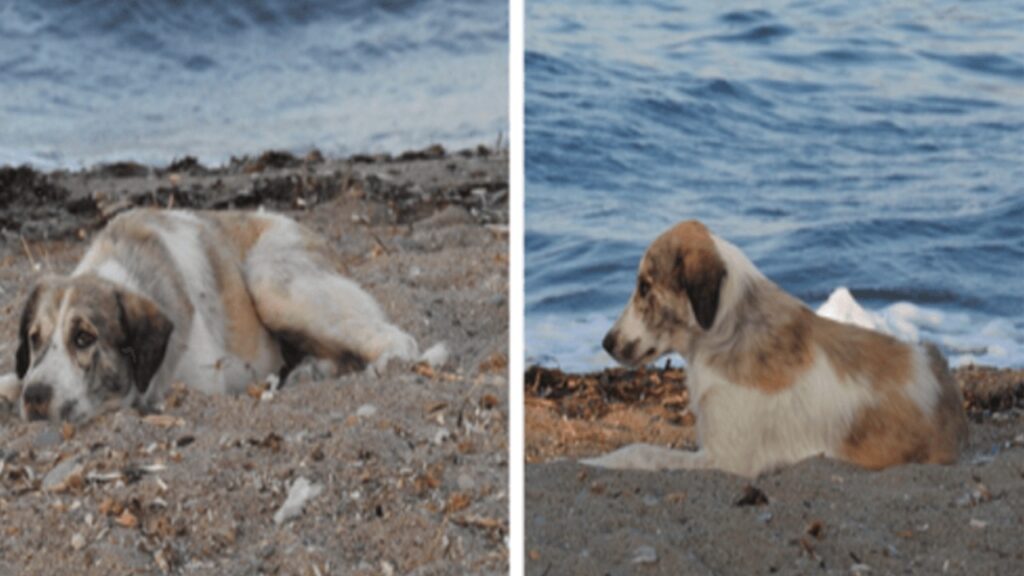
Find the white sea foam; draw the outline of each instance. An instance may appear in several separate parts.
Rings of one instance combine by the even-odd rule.
[[[939,345],[947,355],[952,366],[974,364],[1003,367],[1024,365],[1024,335],[1005,319],[978,320],[965,313],[952,313],[924,307],[907,302],[896,302],[877,311],[868,310],[862,307],[844,286],[835,290],[817,312],[822,316],[880,331],[910,342],[930,341]]]

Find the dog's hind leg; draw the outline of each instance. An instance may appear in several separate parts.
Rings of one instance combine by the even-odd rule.
[[[598,457],[579,460],[583,465],[608,469],[656,471],[663,470],[700,469],[711,467],[709,459],[705,451],[691,451],[671,449],[660,446],[641,443],[626,446],[604,455]]]
[[[247,283],[260,319],[269,330],[301,353],[342,363],[354,358],[381,373],[391,359],[414,360],[419,354],[417,343],[411,336],[389,322],[375,300],[354,282],[337,273],[322,239],[293,222],[281,218],[253,247],[245,262]]]

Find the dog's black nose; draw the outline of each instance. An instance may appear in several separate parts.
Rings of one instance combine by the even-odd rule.
[[[603,348],[611,355],[613,355],[613,351],[616,343],[617,335],[614,331],[609,331],[604,338],[602,344]]]
[[[23,399],[26,413],[29,418],[33,420],[41,420],[48,419],[49,405],[53,395],[53,391],[50,386],[43,384],[32,384],[26,388],[23,395]]]

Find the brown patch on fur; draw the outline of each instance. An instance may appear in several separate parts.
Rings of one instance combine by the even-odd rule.
[[[109,255],[117,254],[119,261],[133,263],[129,267],[144,278],[155,276],[161,278],[161,282],[155,286],[156,290],[164,292],[164,297],[158,298],[166,305],[172,306],[181,311],[176,316],[182,318],[191,318],[194,310],[184,279],[180,274],[166,275],[166,268],[160,268],[166,263],[174,260],[152,225],[158,225],[165,228],[172,223],[164,212],[153,209],[140,209],[118,215],[104,230],[94,243],[105,257],[97,259],[97,263],[105,261]]]
[[[931,449],[933,429],[916,403],[898,390],[883,394],[879,402],[860,411],[843,442],[840,452],[843,459],[869,469],[879,469],[898,464],[914,462],[934,462]]]
[[[882,394],[881,401],[859,413],[841,449],[843,458],[866,468],[877,469],[899,464],[913,462],[947,464],[955,462],[967,438],[967,423],[959,390],[950,374],[944,358],[933,346],[927,346],[929,370],[939,383],[940,389],[934,414],[925,415],[919,406],[899,388],[878,389]],[[927,375],[915,375],[921,379]]]
[[[201,241],[211,268],[223,308],[226,332],[225,337],[225,345],[228,351],[244,361],[256,362],[267,334],[257,313],[245,280],[239,259],[222,243],[205,233]]]
[[[715,333],[716,343],[705,343],[704,349],[711,349],[705,357],[707,364],[738,385],[755,387],[767,393],[779,392],[792,386],[800,374],[810,368],[814,361],[815,330],[817,317],[800,303],[770,282],[763,281],[751,286],[730,313],[723,318]]]
[[[273,221],[268,218],[264,218],[245,212],[232,212],[211,212],[197,213],[201,217],[214,224],[230,241],[240,258],[243,262],[252,248],[272,225]]]
[[[44,277],[37,284],[25,303],[19,330],[19,347],[17,352],[16,367],[19,378],[23,378],[27,372],[46,352],[54,332],[57,328],[57,321],[61,303],[68,288],[65,283],[55,277]]]
[[[721,286],[727,273],[724,262],[718,252],[709,230],[699,221],[692,220],[679,223],[656,239],[646,253],[641,272],[650,276],[654,282],[670,288],[677,292],[686,292],[699,325],[706,330],[710,329],[716,317]]]
[[[749,287],[728,320],[734,324],[721,328],[733,330],[726,346],[708,356],[708,363],[737,384],[753,386],[770,393],[787,389],[795,383],[799,375],[813,365],[816,349],[820,349],[839,378],[851,381],[862,379],[881,392],[901,388],[910,382],[912,367],[911,348],[891,337],[855,326],[840,323],[821,317],[768,281],[762,281]]]
[[[841,323],[815,315],[809,309],[805,312],[814,317],[814,340],[826,354],[830,364],[840,377],[846,379],[862,378],[868,381],[872,387],[881,392],[903,388],[913,380],[912,348],[890,336],[856,326]]]
[[[938,462],[954,462],[960,451],[966,447],[968,438],[968,426],[963,395],[959,386],[949,370],[948,364],[938,348],[928,343],[925,348],[929,361],[929,368],[939,383],[941,392],[932,418],[937,432],[933,446]]]

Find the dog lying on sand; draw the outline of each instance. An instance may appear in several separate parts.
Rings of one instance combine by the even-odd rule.
[[[21,316],[15,375],[4,378],[4,395],[18,397],[22,418],[83,422],[105,407],[132,405],[142,408],[153,406],[177,380],[207,393],[240,393],[250,385],[299,366],[301,372],[333,375],[346,366],[364,366],[379,373],[392,359],[415,360],[420,356],[416,340],[388,321],[375,300],[355,283],[337,272],[326,240],[287,217],[268,213],[169,211],[140,208],[117,216],[96,238],[70,277],[44,276],[29,293]],[[435,363],[444,362],[443,344],[423,355]]]
[[[643,365],[673,351],[687,358],[690,406],[695,416],[700,449],[692,452],[636,443],[583,463],[606,468],[650,470],[712,468],[750,476],[821,454],[874,470],[910,462],[953,463],[967,440],[967,422],[960,392],[941,353],[933,346],[917,347],[876,332],[822,318],[766,278],[737,247],[714,235],[700,222],[690,221],[676,225],[653,241],[640,262],[636,289],[622,314],[602,343],[613,358],[626,365]]]

